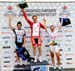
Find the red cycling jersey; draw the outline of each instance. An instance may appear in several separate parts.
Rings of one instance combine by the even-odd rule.
[[[26,13],[27,12],[23,10],[23,15],[25,19],[29,24],[31,29],[31,38],[32,36],[36,36],[40,37],[40,28],[46,29],[45,28],[40,22],[38,22],[36,24],[29,19],[28,18]]]
[[[31,37],[32,45],[35,47],[37,44],[38,47],[42,45],[42,43],[40,33],[40,28],[46,29],[45,28],[40,22],[35,23],[28,19],[26,12],[23,10],[23,15],[25,19],[28,23],[30,25],[31,31]],[[35,38],[39,39],[38,40],[37,39],[38,43],[36,43]]]

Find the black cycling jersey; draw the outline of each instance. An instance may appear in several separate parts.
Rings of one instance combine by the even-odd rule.
[[[21,47],[24,42],[24,36],[26,36],[26,31],[22,29],[21,30],[13,29],[13,31],[15,34],[15,40],[16,46]]]

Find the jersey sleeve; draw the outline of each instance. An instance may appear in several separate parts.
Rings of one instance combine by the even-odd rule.
[[[26,31],[24,29],[24,35],[22,36],[26,36]]]
[[[14,34],[15,32],[15,27],[13,30]]]
[[[27,16],[26,11],[23,10],[22,13],[23,11],[23,15],[26,21],[31,25],[34,23],[30,20],[29,19]]]
[[[43,26],[40,22],[40,27],[44,29],[45,29],[44,24]]]

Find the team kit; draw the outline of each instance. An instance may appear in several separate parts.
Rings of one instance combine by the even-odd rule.
[[[60,20],[59,25],[57,25],[57,26],[52,24],[52,25],[49,26],[49,30],[48,31],[46,25],[47,21],[44,17],[43,22],[44,23],[38,22],[38,16],[37,15],[33,15],[32,18],[32,20],[30,20],[25,9],[26,8],[28,7],[27,3],[25,2],[18,4],[19,9],[20,8],[24,18],[27,23],[28,24],[29,24],[31,32],[30,36],[31,34],[31,41],[33,52],[33,57],[31,57],[29,53],[25,47],[26,43],[26,32],[23,28],[22,30],[22,25],[21,21],[18,21],[16,26],[18,27],[16,28],[15,29],[12,25],[12,18],[13,20],[12,16],[8,16],[10,30],[11,29],[15,35],[15,42],[16,48],[15,52],[16,54],[16,58],[15,62],[20,62],[22,58],[23,61],[27,60],[28,62],[32,62],[36,63],[37,61],[37,59],[40,63],[43,62],[42,57],[42,47],[41,49],[42,45],[42,41],[43,41],[41,38],[41,34],[40,33],[41,29],[45,30],[45,32],[49,35],[50,41],[49,45],[50,49],[50,52],[52,64],[54,69],[56,69],[55,61],[54,56],[55,55],[56,55],[57,63],[59,69],[61,69],[60,56],[60,51],[58,46],[58,42],[56,41],[57,35],[61,28],[64,26],[71,24],[70,20],[67,18],[62,18],[58,19]],[[38,48],[38,57],[36,51]],[[65,17],[67,16],[65,15],[64,15]]]

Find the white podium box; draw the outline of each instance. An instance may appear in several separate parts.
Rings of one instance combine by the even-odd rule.
[[[31,62],[31,71],[49,71],[49,65],[47,61],[43,61],[43,62],[40,63],[40,62],[35,63]]]

